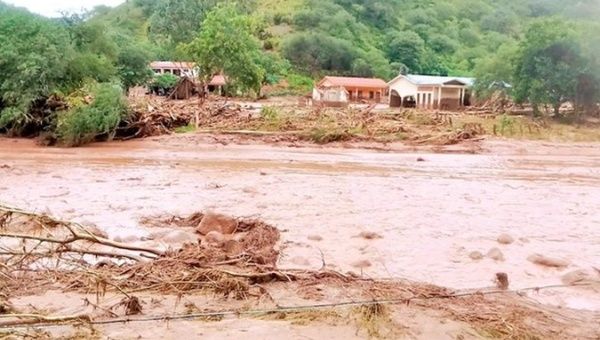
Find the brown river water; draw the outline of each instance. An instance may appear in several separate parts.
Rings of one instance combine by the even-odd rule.
[[[194,136],[99,144],[77,149],[45,148],[25,140],[0,139],[0,202],[24,209],[50,213],[61,218],[98,226],[114,239],[166,247],[176,245],[181,235],[143,241],[157,231],[139,224],[142,217],[163,214],[187,215],[193,212],[210,210],[242,217],[258,217],[282,230],[280,267],[320,269],[324,261],[329,268],[377,278],[405,278],[460,289],[492,286],[495,272],[507,272],[513,289],[559,284],[563,275],[578,269],[591,272],[600,267],[600,144],[546,144],[539,142],[486,141],[479,154],[417,152],[405,149],[387,152],[348,148],[292,147],[267,145],[224,145],[194,141]],[[563,288],[531,293],[531,297],[541,302],[582,309],[600,310],[600,294],[594,290],[579,288]],[[557,269],[534,265],[526,259],[536,253],[570,261],[569,268]],[[475,250],[485,254],[495,246],[503,252],[505,261],[473,260],[468,255]],[[509,233],[516,241],[509,245],[498,244],[497,237]],[[370,240],[359,237],[360,232],[374,232],[382,237]]]

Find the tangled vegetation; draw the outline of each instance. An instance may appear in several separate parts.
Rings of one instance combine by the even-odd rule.
[[[73,146],[77,146],[94,141],[98,137],[104,135],[109,139],[113,139],[117,127],[126,114],[128,109],[128,104],[122,94],[122,88],[118,85],[106,83],[104,84],[95,84],[91,90],[93,98],[90,103],[80,104],[58,115],[58,124],[56,130],[59,140],[68,145]]]

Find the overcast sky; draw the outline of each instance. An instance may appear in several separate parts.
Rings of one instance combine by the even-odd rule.
[[[33,12],[48,16],[59,16],[60,11],[80,11],[83,9],[90,9],[98,5],[116,6],[124,2],[124,0],[3,0],[3,1],[20,7],[24,7]]]

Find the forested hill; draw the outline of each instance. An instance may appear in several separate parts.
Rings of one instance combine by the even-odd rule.
[[[514,50],[529,24],[538,18],[556,16],[562,19],[577,21],[578,25],[594,25],[600,14],[600,1],[595,0],[338,0],[237,0],[238,4],[266,28],[260,35],[264,48],[277,51],[301,72],[313,74],[330,73],[368,76],[372,75],[389,79],[402,70],[416,73],[435,74],[472,75],[478,64],[486,62],[499,51]],[[106,23],[109,27],[131,31],[137,36],[149,39],[158,48],[154,51],[160,59],[176,58],[175,44],[191,41],[196,35],[205,12],[220,1],[212,0],[129,0],[126,4],[111,10],[100,8],[95,13],[96,20]]]
[[[20,134],[40,128],[83,128],[93,131],[98,124],[106,134],[113,128],[123,103],[104,102],[88,103],[73,99],[68,106],[72,112],[64,116],[46,115],[46,102],[52,96],[81,98],[83,93],[96,93],[98,98],[112,98],[111,93],[158,81],[148,67],[150,60],[189,60],[197,63],[201,77],[208,77],[221,72],[228,76],[227,92],[234,95],[245,94],[260,96],[264,85],[279,85],[281,93],[307,93],[314,80],[323,75],[375,76],[388,80],[403,72],[437,75],[476,76],[476,94],[481,98],[495,91],[495,84],[512,84],[508,91],[515,101],[531,103],[536,113],[541,105],[551,105],[557,114],[562,103],[571,102],[579,108],[595,109],[600,98],[600,11],[600,0],[241,0],[128,0],[117,8],[98,7],[88,13],[71,15],[54,19],[44,18],[6,4],[0,0],[0,130]],[[102,113],[102,124],[89,120],[87,112]],[[61,117],[73,118],[68,125]],[[105,104],[118,111],[105,110]]]

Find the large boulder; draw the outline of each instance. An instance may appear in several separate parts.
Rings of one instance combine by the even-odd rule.
[[[493,248],[489,250],[487,254],[487,257],[492,259],[496,261],[504,261],[504,256],[500,249],[496,248]]]
[[[235,233],[238,227],[239,223],[237,219],[225,215],[212,213],[207,213],[202,219],[197,228],[197,232],[203,235],[206,235],[211,232],[215,231],[220,233],[224,235],[230,235]]]
[[[469,256],[472,260],[479,260],[483,259],[484,255],[480,252],[478,251],[474,251],[470,253]]]
[[[534,254],[530,256],[529,255],[528,260],[531,262],[538,265],[543,266],[557,268],[563,268],[568,267],[570,263],[567,261],[562,259],[550,257],[539,254]]]
[[[590,273],[585,270],[579,269],[581,270],[578,270],[572,271],[566,274],[561,277],[561,281],[566,285],[572,285],[593,280],[593,277]]]
[[[498,243],[506,245],[514,243],[514,241],[515,241],[513,237],[507,234],[502,234],[498,237],[497,241]]]

